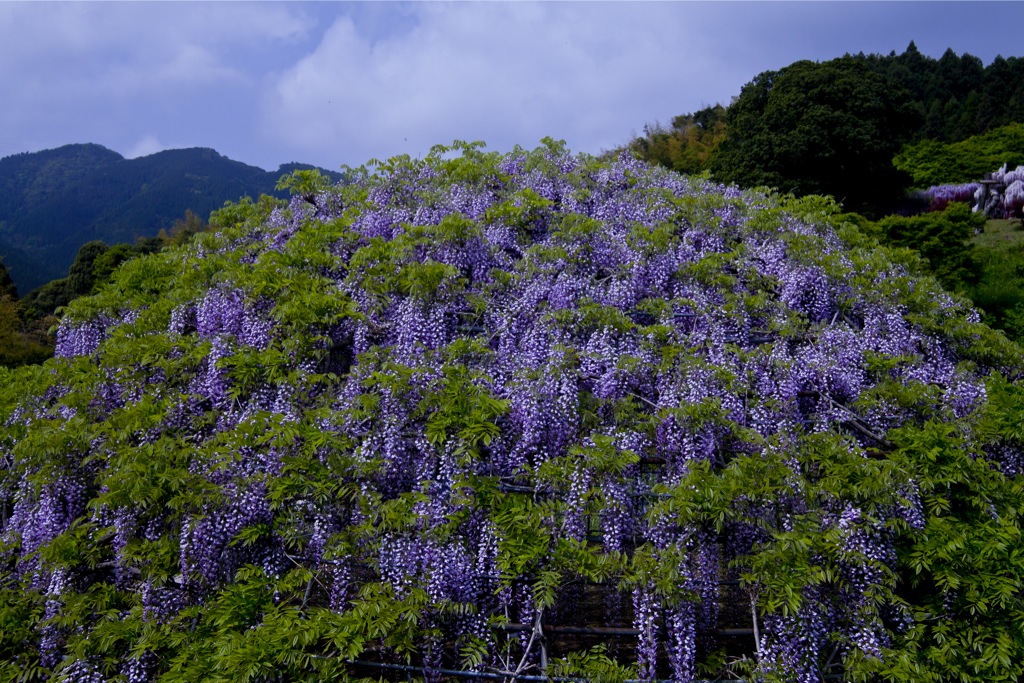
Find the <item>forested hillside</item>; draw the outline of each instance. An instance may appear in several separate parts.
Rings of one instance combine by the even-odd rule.
[[[108,244],[132,243],[138,238],[155,236],[160,229],[168,229],[189,210],[205,218],[214,210],[245,195],[279,194],[275,187],[279,177],[305,165],[289,164],[272,173],[231,160],[208,148],[169,150],[134,159],[125,159],[117,153],[92,143],[0,158],[0,255],[22,295],[50,281],[64,276],[82,244],[98,239]],[[338,180],[341,174],[324,173]]]
[[[892,160],[904,145],[930,140],[931,144],[954,143],[1012,123],[1024,123],[1024,59],[998,57],[987,67],[976,57],[947,50],[939,60],[925,56],[912,44],[900,55],[850,55],[820,63],[801,62],[757,75],[728,107],[718,106],[676,117],[669,128],[653,125],[630,146],[644,158],[683,172],[709,171],[716,180],[750,186],[763,184],[799,194],[826,193],[842,201],[847,209],[878,218],[899,209],[905,191],[913,184],[911,168],[893,169]],[[986,173],[1012,160],[1004,158]]]
[[[474,144],[435,149],[426,159],[395,158],[332,187],[313,173],[295,177],[291,205],[242,203],[213,216],[218,230],[124,264],[98,295],[74,300],[60,325],[56,357],[42,366],[0,371],[0,679],[68,681],[261,681],[552,677],[660,680],[976,682],[1014,679],[1024,658],[1024,561],[1022,557],[1024,365],[1021,349],[981,323],[968,303],[922,275],[911,251],[882,249],[828,198],[793,199],[679,176],[629,157],[600,161],[550,142],[536,151],[485,155]]]
[[[910,176],[913,187],[926,188],[937,185],[975,182],[1003,166],[1013,168],[1024,165],[1024,123],[1010,123],[953,143],[946,143],[933,139],[926,139],[903,148],[894,159],[894,165]]]

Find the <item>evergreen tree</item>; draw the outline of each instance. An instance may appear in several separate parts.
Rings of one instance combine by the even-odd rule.
[[[15,284],[11,278],[8,270],[2,260],[0,258],[0,297],[7,296],[13,300],[17,300],[17,289]]]
[[[800,61],[781,70],[762,73],[744,88],[727,113],[728,135],[711,161],[711,170],[717,179],[746,186],[766,185],[799,195],[824,194],[835,196],[849,209],[877,217],[892,207],[908,186],[909,178],[892,167],[893,156],[921,123],[906,91],[872,71],[858,58],[846,58],[822,64]]]

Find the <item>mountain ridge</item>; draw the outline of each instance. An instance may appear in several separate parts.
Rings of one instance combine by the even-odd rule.
[[[275,188],[280,175],[313,166],[294,162],[282,165],[274,172],[225,157],[212,148],[201,147],[165,150],[131,160],[97,143],[76,143],[37,152],[27,152],[0,158],[0,255],[22,294],[65,274],[81,244],[95,239],[109,243],[130,242],[157,234],[190,211],[205,218],[212,211],[243,196],[275,195],[286,196]],[[341,180],[342,174],[319,169],[335,181]]]

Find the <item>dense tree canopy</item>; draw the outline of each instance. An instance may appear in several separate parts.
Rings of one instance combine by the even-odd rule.
[[[717,179],[745,183],[764,183],[801,193],[827,190],[846,202],[847,209],[879,214],[893,207],[893,194],[902,184],[883,163],[866,163],[880,152],[879,143],[922,143],[898,165],[909,174],[945,174],[938,182],[914,177],[917,185],[977,180],[983,173],[1015,160],[1008,158],[982,170],[977,154],[989,155],[996,144],[1016,153],[1013,141],[986,139],[982,149],[971,149],[964,159],[958,156],[963,150],[944,146],[1014,123],[1024,123],[1024,59],[998,57],[986,68],[976,56],[946,51],[940,59],[925,57],[912,42],[902,54],[876,55],[849,55],[821,63],[799,62],[776,72],[762,74],[726,109],[720,105],[674,118],[671,129],[652,124],[629,147],[643,158],[688,174],[718,169]],[[802,117],[793,92],[779,97],[789,114],[768,113],[766,94],[786,71],[801,73],[792,80],[816,92],[810,111]],[[796,161],[810,160],[813,147],[820,147],[824,156],[813,174]],[[845,160],[836,156],[861,140],[869,145],[861,155]],[[852,173],[863,169],[883,171],[857,178]],[[741,129],[734,132],[729,124],[731,117],[741,122]],[[838,186],[833,179],[849,175],[850,183]],[[856,84],[857,74],[871,73],[863,84]],[[827,81],[833,77],[847,84],[833,87]],[[716,167],[716,153],[721,147],[725,155]],[[842,100],[843,93],[858,94],[848,102]],[[881,113],[890,106],[895,116]],[[918,161],[928,168],[916,170]]]
[[[4,263],[0,260],[0,366],[13,367],[31,363],[39,363],[51,356],[54,349],[37,336],[27,333],[17,295],[17,289],[10,277]]]
[[[632,141],[630,148],[646,160],[654,162],[681,173],[698,174],[707,170],[710,158],[726,136],[726,109],[719,104],[691,114],[674,117],[669,130],[657,124],[645,127],[645,135]]]
[[[816,194],[833,195],[852,211],[878,215],[883,208],[894,206],[905,190],[909,179],[891,165],[903,142],[910,138],[917,122],[908,94],[853,59],[824,63],[798,62],[778,71],[763,73],[745,87],[727,112],[728,134],[710,163],[714,177],[746,186],[766,185],[799,195]]]
[[[22,302],[27,318],[33,319],[54,315],[58,309],[66,306],[75,299],[92,293],[96,288],[109,280],[117,267],[126,261],[140,254],[154,253],[164,246],[164,242],[156,237],[146,240],[140,240],[132,245],[122,243],[110,247],[102,241],[94,240],[83,244],[79,249],[74,260],[69,268],[67,277],[52,281],[27,293]]]
[[[219,231],[125,264],[96,296],[75,300],[61,324],[56,357],[42,367],[0,372],[0,679],[75,681],[279,681],[421,676],[433,681],[458,670],[505,679],[532,673],[608,680],[747,676],[767,681],[872,680],[938,682],[1012,680],[1024,658],[1024,559],[1021,555],[1024,386],[1021,350],[984,326],[966,303],[906,269],[907,251],[885,252],[820,198],[795,200],[688,179],[631,159],[576,158],[551,141],[536,151],[485,155],[474,144],[436,149],[422,161],[401,157],[352,174],[352,183],[331,187],[310,174],[295,177],[291,205],[246,201],[217,212]]]
[[[922,189],[937,185],[974,182],[1004,166],[1011,168],[1024,165],[1024,124],[1014,123],[953,143],[944,143],[930,138],[906,147],[894,158],[894,165],[912,176],[914,187]]]
[[[0,295],[0,367],[15,367],[31,364],[41,363],[52,356],[53,348],[44,335],[34,334],[32,330],[28,330],[21,314],[21,309],[16,299],[8,295]]]
[[[0,260],[0,297],[6,296],[12,299],[17,299],[17,287],[11,278],[8,270],[2,260]]]
[[[2,260],[0,260],[0,366],[13,367],[33,363],[40,363],[52,355],[53,347],[46,343],[45,335],[32,334],[32,331],[27,331],[18,299],[16,286],[9,274]]]
[[[947,289],[963,291],[966,286],[976,284],[979,272],[979,268],[970,239],[982,229],[986,221],[983,214],[972,212],[971,207],[964,203],[952,203],[943,211],[908,217],[894,215],[883,218],[878,224],[884,243],[915,250],[927,260],[929,272],[933,273]]]

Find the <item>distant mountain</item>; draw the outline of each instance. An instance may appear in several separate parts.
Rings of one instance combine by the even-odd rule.
[[[0,254],[21,294],[53,279],[64,277],[81,244],[96,239],[112,244],[155,235],[161,229],[169,228],[189,210],[204,218],[227,201],[263,194],[286,196],[274,189],[279,176],[312,166],[294,163],[283,165],[274,173],[227,158],[208,148],[175,149],[129,160],[97,144],[75,144],[49,150],[0,158]],[[321,170],[338,181],[342,174]]]

